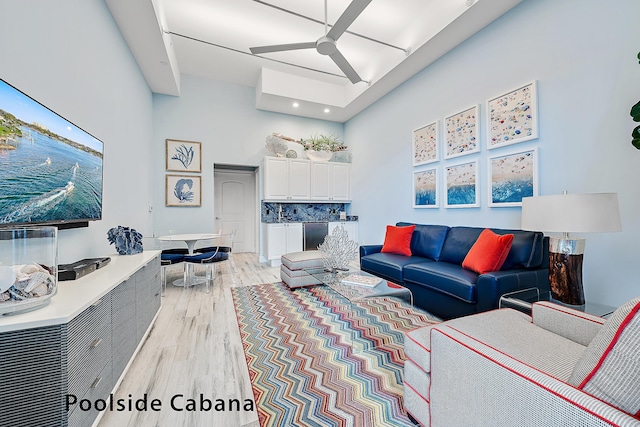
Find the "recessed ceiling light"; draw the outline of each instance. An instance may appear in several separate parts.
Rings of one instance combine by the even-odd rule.
[[[299,107],[299,103],[297,102],[295,102],[292,104],[294,108],[295,108]]]
[[[330,109],[329,108],[325,108],[324,111],[324,113],[329,113],[330,111]]]

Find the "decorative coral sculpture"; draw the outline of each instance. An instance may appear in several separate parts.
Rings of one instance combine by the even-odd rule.
[[[358,255],[358,243],[348,238],[348,231],[341,225],[334,229],[331,235],[327,235],[323,243],[317,247],[322,253],[322,257],[323,263],[326,269],[333,272],[340,270],[344,271],[348,270],[348,263]]]
[[[288,149],[288,140],[280,134],[274,133],[274,134],[267,136],[265,146],[271,153],[277,157],[283,157]]]
[[[135,229],[127,227],[118,226],[110,229],[107,233],[107,237],[110,244],[114,244],[117,252],[121,255],[129,255],[143,252],[142,234],[136,231]]]

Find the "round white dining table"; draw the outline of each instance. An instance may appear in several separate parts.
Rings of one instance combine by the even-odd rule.
[[[187,246],[189,255],[193,255],[195,246],[198,241],[212,239],[220,237],[220,233],[188,233],[184,234],[178,234],[159,236],[158,240],[165,242],[185,242]],[[187,286],[194,286],[205,282],[207,278],[196,276],[193,272],[193,265],[190,263],[186,263],[187,275],[186,273]],[[172,283],[176,286],[185,286],[184,279],[177,279]]]

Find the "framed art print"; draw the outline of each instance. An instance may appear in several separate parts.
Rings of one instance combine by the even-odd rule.
[[[185,172],[202,172],[201,157],[201,143],[189,141],[166,139],[166,171]]]
[[[479,119],[479,104],[468,109],[445,118],[445,153],[444,158],[450,158],[460,156],[476,152],[480,149],[478,141]]]
[[[438,123],[437,121],[417,129],[412,132],[413,166],[416,166],[433,162],[438,161]]]
[[[201,206],[201,176],[185,175],[166,175],[166,206],[195,207]]]
[[[438,168],[432,168],[413,173],[413,208],[438,208]]]
[[[537,86],[535,81],[525,85],[487,101],[487,148],[491,149],[538,138]]]
[[[445,197],[445,208],[457,208],[478,207],[479,203],[478,168],[477,161],[468,162],[444,167],[446,196]]]
[[[489,207],[501,207],[522,206],[522,197],[538,196],[538,155],[537,148],[529,150],[488,158],[489,202]]]

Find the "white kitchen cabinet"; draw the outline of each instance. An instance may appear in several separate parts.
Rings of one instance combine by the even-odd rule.
[[[350,201],[350,183],[351,165],[347,163],[329,162],[311,162],[311,200],[338,201]]]
[[[272,224],[263,224],[263,237],[265,240],[266,254],[264,254],[267,260],[272,266],[276,266],[280,264],[280,257],[287,253],[303,251],[303,230],[302,223],[274,223]]]
[[[331,197],[330,172],[330,166],[329,162],[311,162],[311,200],[322,200],[329,201]]]
[[[311,175],[311,161],[303,159],[295,159],[272,157],[265,157],[263,164],[263,200],[270,201],[302,201],[310,199]]]
[[[310,197],[310,168],[311,162],[303,159],[289,159],[289,194],[291,199],[298,200],[308,200]]]
[[[332,234],[335,228],[341,225],[344,227],[348,234],[349,239],[358,242],[358,221],[342,221],[340,222],[329,222],[328,232],[330,236]]]
[[[350,194],[350,187],[351,165],[347,163],[330,163],[330,174],[331,196],[331,201],[348,201],[351,199]]]

